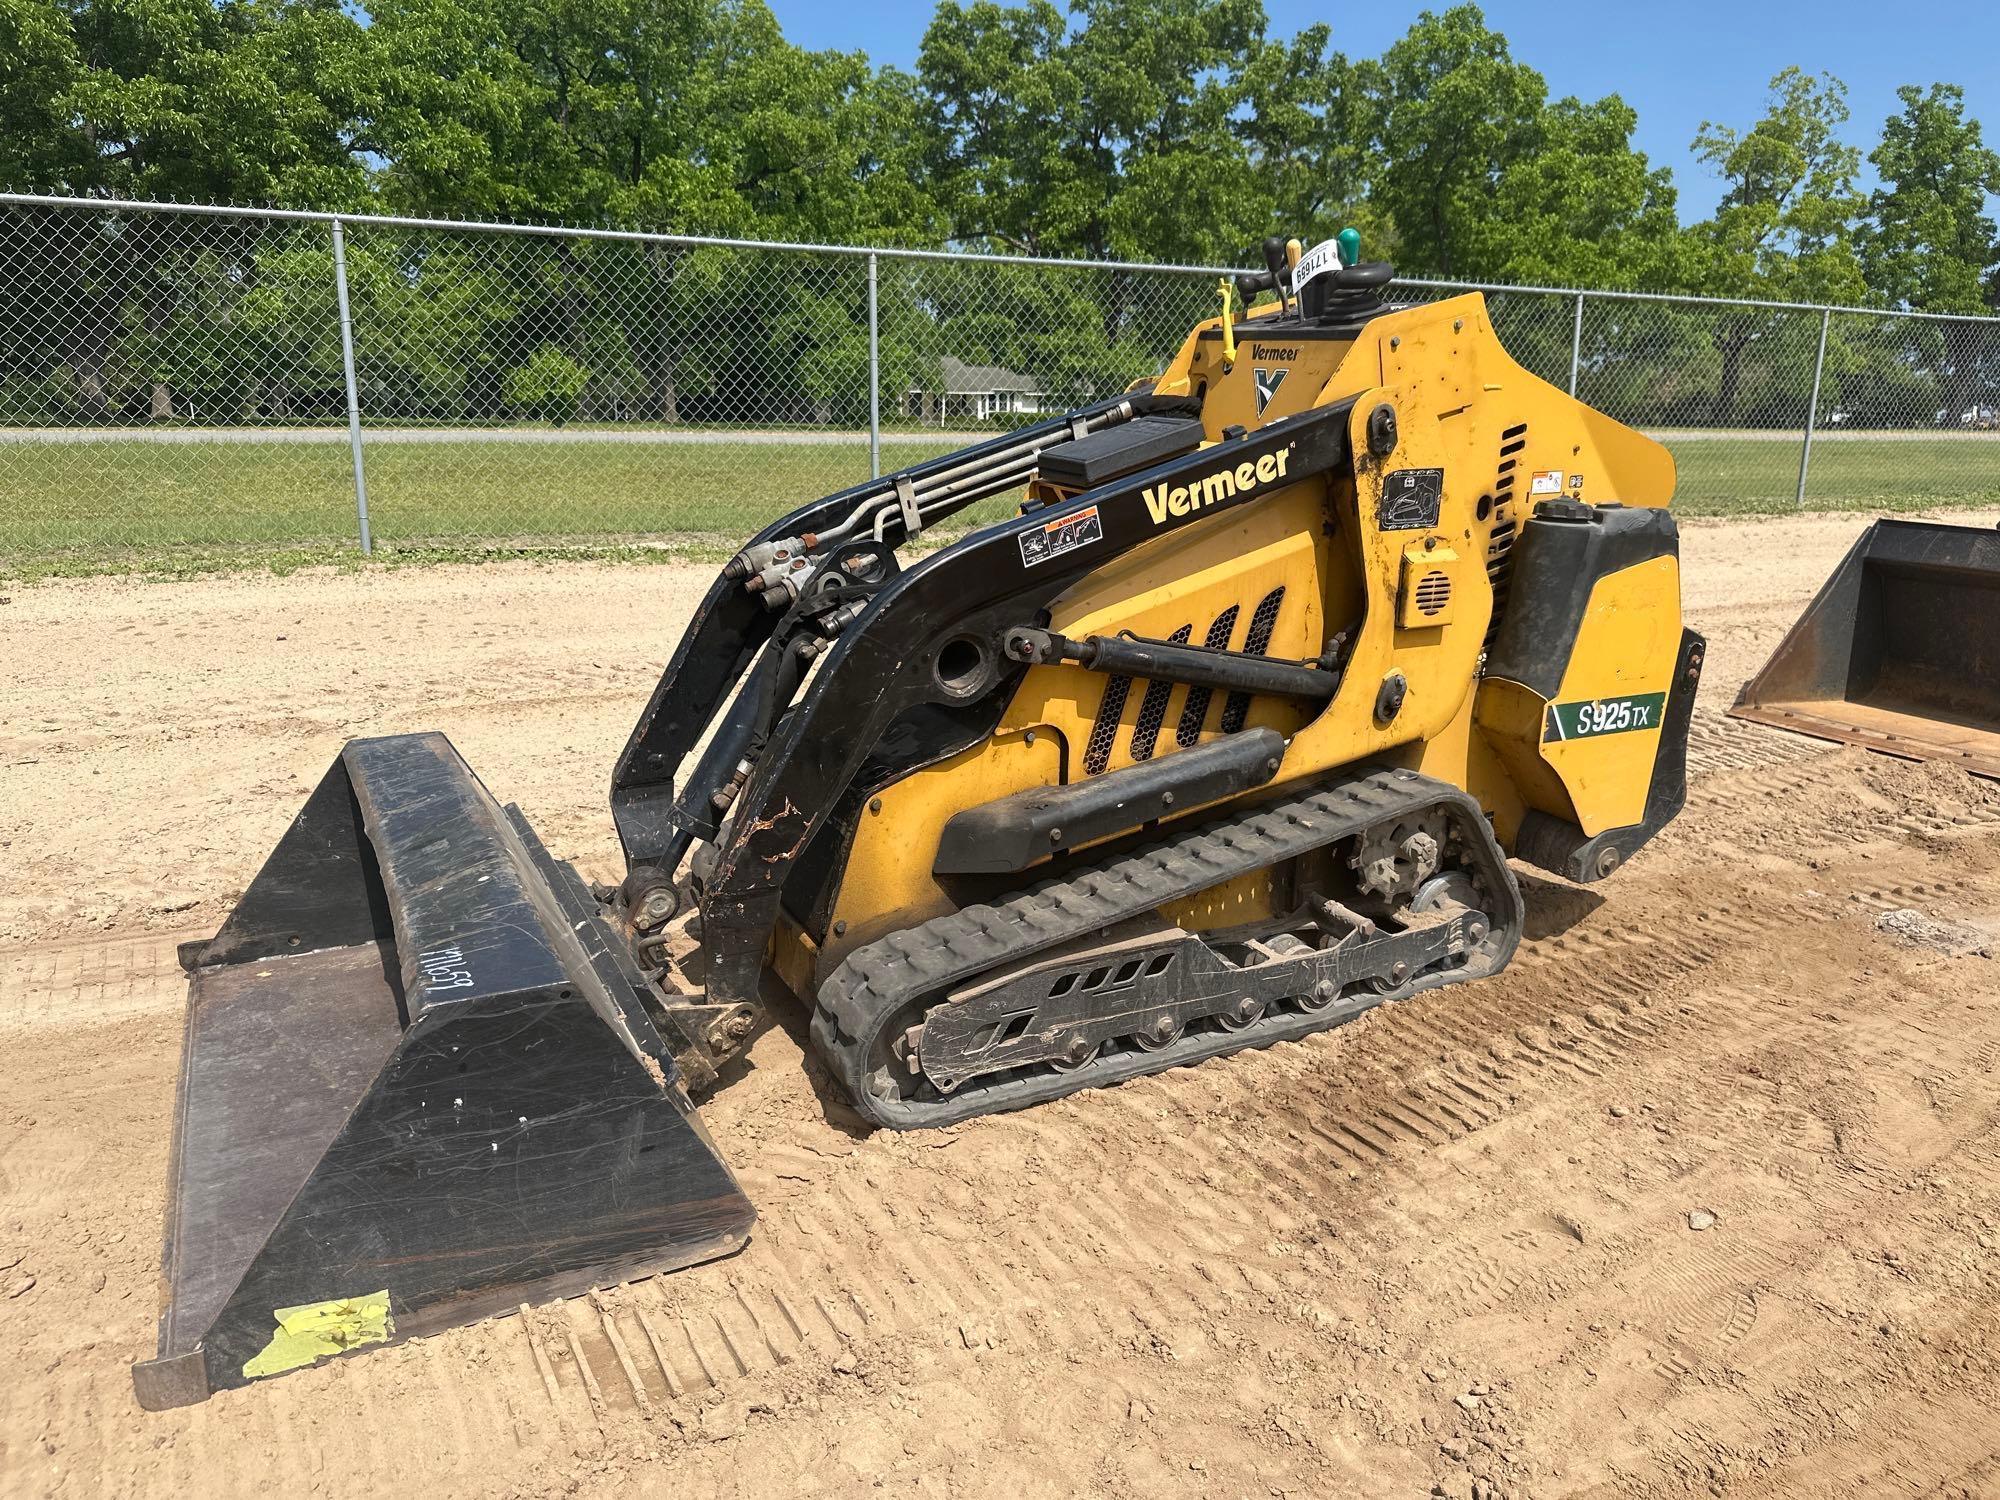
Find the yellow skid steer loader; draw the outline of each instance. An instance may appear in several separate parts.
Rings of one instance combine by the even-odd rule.
[[[1682,807],[1685,739],[1704,647],[1683,625],[1667,452],[1520,368],[1498,343],[1479,295],[1401,306],[1387,266],[1273,244],[1237,296],[1275,291],[1271,305],[1197,325],[1160,376],[1128,392],[818,500],[766,526],[714,578],[616,764],[610,803],[629,869],[619,887],[589,890],[434,732],[350,742],[217,935],[182,954],[191,978],[157,1356],[134,1371],[150,1408],[519,1304],[726,1254],[746,1240],[755,1215],[689,1105],[764,1023],[770,973],[809,1014],[813,1046],[864,1118],[898,1130],[959,1121],[1337,1026],[1382,1003],[1498,972],[1516,949],[1524,914],[1509,856],[1580,882],[1604,878]],[[1024,490],[1018,514],[928,550],[916,545],[976,501]]]

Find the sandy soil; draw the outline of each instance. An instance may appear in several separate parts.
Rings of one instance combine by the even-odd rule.
[[[602,799],[609,763],[705,575],[669,569],[510,566],[151,585],[98,580],[15,590],[0,609],[0,1163],[0,1494],[608,1495],[641,1485],[693,1494],[1650,1496],[1654,1494],[2000,1496],[2000,971],[2000,786],[1727,721],[1723,708],[1859,529],[1858,518],[1687,527],[1687,604],[1711,641],[1689,810],[1644,859],[1589,892],[1528,878],[1529,941],[1502,977],[1401,1002],[1338,1032],[947,1132],[871,1137],[817,1095],[796,1026],[770,1031],[704,1116],[764,1216],[749,1250],[728,1262],[480,1324],[152,1416],[135,1407],[125,1367],[152,1348],[157,1246],[181,1003],[172,942],[213,927],[347,735],[438,726],[561,853],[605,874],[616,858]]]

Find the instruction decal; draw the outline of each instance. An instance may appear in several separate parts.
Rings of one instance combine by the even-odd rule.
[[[1593,700],[1548,704],[1543,742],[1576,740],[1617,733],[1661,728],[1666,694],[1657,692]]]
[[[1378,504],[1378,529],[1384,531],[1407,530],[1435,527],[1440,518],[1445,472],[1442,468],[1396,470],[1385,476]]]
[[[1019,545],[1023,565],[1029,567],[1054,559],[1101,540],[1104,534],[1098,506],[1093,506],[1061,516],[1020,534]]]
[[[1531,479],[1530,494],[1535,497],[1560,494],[1562,490],[1563,472],[1559,470],[1534,471]]]

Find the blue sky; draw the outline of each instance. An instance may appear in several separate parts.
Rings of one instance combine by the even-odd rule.
[[[1984,123],[1987,143],[2000,149],[2000,0],[1909,7],[1851,0],[1742,0],[1732,5],[1491,0],[1484,7],[1489,23],[1508,36],[1516,57],[1542,72],[1554,96],[1619,94],[1638,112],[1637,144],[1655,164],[1672,166],[1684,221],[1707,216],[1721,187],[1691,156],[1688,146],[1704,118],[1745,126],[1760,114],[1769,78],[1787,65],[1832,72],[1850,87],[1850,140],[1870,150],[1902,83],[1956,82],[1965,90],[1969,111]],[[924,0],[880,0],[832,6],[821,0],[769,0],[791,40],[809,47],[866,51],[874,60],[911,67],[935,4]],[[1334,8],[1291,0],[1265,0],[1273,34],[1290,34],[1319,19],[1331,23],[1336,46],[1352,55],[1377,55],[1404,32],[1421,7],[1353,4]]]

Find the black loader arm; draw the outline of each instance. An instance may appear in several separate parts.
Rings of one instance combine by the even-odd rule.
[[[725,569],[711,584],[639,718],[613,771],[610,804],[628,866],[674,866],[692,835],[711,836],[715,830],[699,816],[675,815],[675,782],[696,743],[721,714],[724,701],[769,640],[782,615],[744,587],[744,575]],[[907,493],[948,491],[963,485],[967,504],[982,494],[964,478],[991,471],[1008,476],[1047,449],[1068,441],[1086,425],[1143,414],[1158,403],[1143,393],[1122,395],[843,490],[792,511],[756,533],[730,565],[762,564],[769,549],[834,528],[861,506]],[[682,807],[705,808],[713,786],[683,786]],[[894,507],[883,539],[893,545],[907,539],[903,513]]]

